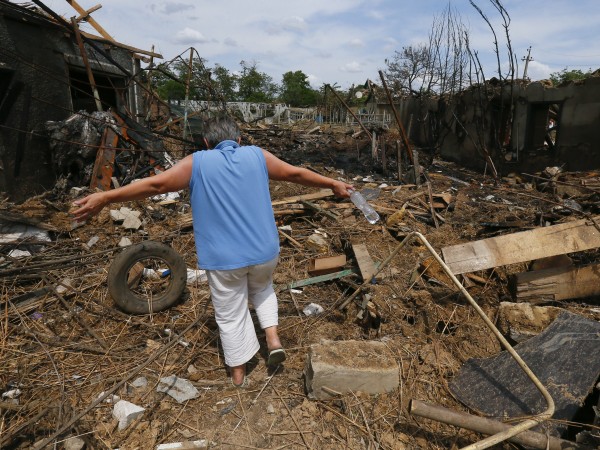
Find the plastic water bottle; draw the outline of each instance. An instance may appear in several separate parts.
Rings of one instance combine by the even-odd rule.
[[[361,193],[355,190],[351,190],[350,199],[356,207],[362,211],[365,217],[369,223],[374,224],[380,219],[379,215],[373,208],[366,200]]]

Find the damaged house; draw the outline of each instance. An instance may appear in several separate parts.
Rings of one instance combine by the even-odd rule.
[[[0,0],[0,114],[0,156],[2,166],[0,172],[0,189],[15,199],[23,199],[50,187],[67,168],[58,167],[49,145],[47,123],[64,120],[76,112],[92,112],[111,108],[127,112],[128,117],[138,117],[142,98],[139,87],[133,80],[140,70],[140,53],[160,57],[160,55],[140,50],[115,42],[82,8],[72,1],[74,8],[83,10],[80,16],[69,21],[40,8],[12,3]],[[87,19],[104,37],[99,37],[80,31],[76,22]],[[97,149],[90,146],[90,157],[94,158]]]
[[[477,170],[482,170],[492,163],[498,173],[505,175],[515,171],[537,171],[549,166],[560,166],[569,171],[579,171],[600,166],[600,149],[596,143],[597,125],[600,121],[600,79],[597,72],[585,80],[554,86],[548,81],[527,82],[522,80],[500,82],[493,78],[485,83],[473,86],[451,96],[427,97],[406,96],[396,100],[395,107],[416,146],[438,151],[443,158]],[[372,86],[365,106],[372,114],[391,115],[392,109],[380,87]]]

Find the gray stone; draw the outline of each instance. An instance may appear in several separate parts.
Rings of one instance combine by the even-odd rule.
[[[196,398],[199,396],[199,392],[190,381],[178,377],[174,375],[161,379],[157,387],[157,391],[160,392],[166,393],[175,399],[178,403],[182,403],[188,400]]]
[[[320,344],[312,345],[309,351],[304,371],[307,392],[309,397],[320,400],[326,399],[352,391],[359,391],[371,394],[387,392],[394,390],[399,386],[399,367],[393,355],[384,343],[375,341],[325,341]]]
[[[148,380],[144,377],[137,377],[130,385],[136,388],[143,388],[147,386],[148,384]]]
[[[85,441],[78,437],[69,437],[64,443],[64,449],[67,450],[82,450],[85,446]]]

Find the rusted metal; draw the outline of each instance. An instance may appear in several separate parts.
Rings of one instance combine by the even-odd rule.
[[[97,188],[103,190],[103,191],[110,190],[111,178],[113,176],[116,151],[115,149],[118,143],[119,136],[109,127],[107,127],[104,132],[101,143],[101,145],[96,155],[96,159],[93,170],[90,184],[90,188],[93,190]]]

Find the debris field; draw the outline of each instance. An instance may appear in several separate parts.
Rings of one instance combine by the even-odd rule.
[[[84,225],[73,223],[69,215],[72,202],[89,188],[61,186],[19,204],[1,203],[2,234],[0,350],[0,448],[89,448],[93,449],[176,448],[269,449],[292,448],[444,449],[462,447],[483,439],[486,435],[410,413],[421,402],[475,415],[484,412],[467,407],[458,385],[463,365],[505,353],[503,346],[421,240],[412,238],[417,231],[448,264],[457,246],[506,239],[490,246],[489,265],[453,270],[460,284],[514,346],[539,337],[560,314],[576,315],[593,329],[600,319],[598,267],[600,260],[596,215],[600,209],[600,173],[564,173],[550,168],[542,173],[509,176],[499,180],[435,159],[423,165],[410,183],[400,180],[393,168],[355,150],[360,147],[343,127],[321,127],[307,135],[307,125],[244,128],[243,141],[264,147],[285,160],[352,183],[379,213],[380,221],[371,225],[349,200],[336,199],[330,193],[279,182],[270,182],[274,212],[280,232],[281,258],[274,277],[280,308],[280,334],[289,359],[276,368],[267,368],[265,345],[250,364],[248,388],[234,389],[225,370],[205,276],[197,268],[187,193],[112,206]],[[130,246],[154,240],[171,246],[185,261],[188,279],[184,294],[177,304],[162,311],[131,315],[119,308],[109,293],[107,278],[116,256]],[[593,372],[576,398],[577,411],[567,419],[552,419],[535,428],[536,432],[574,441],[577,434],[598,435],[598,428],[589,412],[598,400],[598,345],[576,359]],[[130,286],[149,298],[169,283],[159,264],[147,262]],[[559,227],[584,227],[578,239],[559,238]],[[528,414],[539,414],[546,405],[520,398],[534,409]],[[555,367],[547,359],[542,363],[560,372],[576,366]],[[538,281],[559,276],[571,277],[548,283]],[[517,444],[503,443],[496,448],[519,448]],[[499,422],[510,417],[486,414]],[[568,397],[571,385],[561,386]],[[180,447],[159,447],[180,442]],[[550,238],[538,233],[549,229]]]

